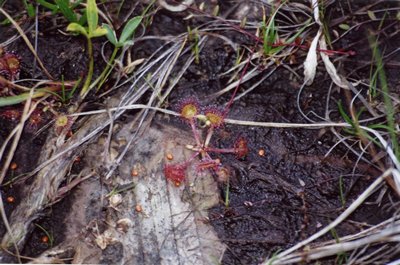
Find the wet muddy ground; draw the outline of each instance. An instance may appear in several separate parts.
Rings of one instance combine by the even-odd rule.
[[[248,156],[240,159],[231,154],[216,155],[229,173],[229,184],[217,181],[218,177],[212,170],[208,170],[219,198],[206,213],[203,223],[212,227],[219,242],[225,246],[220,264],[257,264],[317,232],[333,220],[362,193],[381,171],[376,164],[367,162],[371,159],[367,154],[365,162],[341,144],[337,145],[338,139],[329,128],[307,129],[266,128],[226,124],[216,130],[211,142],[213,147],[230,148],[238,137],[246,138],[249,149]],[[58,245],[66,246],[73,233],[79,234],[81,240],[91,241],[93,248],[97,248],[93,235],[98,232],[103,235],[111,218],[117,220],[126,214],[140,227],[144,226],[134,209],[139,197],[125,195],[125,206],[130,208],[117,213],[108,206],[106,196],[116,187],[129,183],[116,181],[133,161],[144,161],[149,157],[157,157],[157,152],[139,138],[111,179],[106,179],[101,165],[94,163],[93,153],[90,148],[81,152],[67,175],[76,175],[88,168],[97,172],[95,176],[78,185],[59,202],[45,209],[35,217],[21,254],[32,258]],[[257,87],[233,103],[227,117],[232,119],[290,123],[309,123],[299,110],[300,107],[310,120],[321,122],[328,112],[331,120],[342,121],[337,105],[339,101],[348,105],[348,92],[335,87],[330,91],[331,79],[321,66],[313,84],[304,88],[299,97],[299,90],[303,81],[302,65],[308,50],[298,49],[293,55],[292,62],[279,62],[266,66],[268,60],[258,60],[260,69],[265,68],[260,75],[240,86],[239,95],[260,81]],[[364,10],[371,3],[347,3],[332,1],[325,11],[332,29],[331,34],[341,30],[339,25],[347,24],[351,26],[359,24],[357,28],[334,43],[332,49],[355,50],[354,56],[332,56],[340,72],[349,79],[369,82],[371,51],[366,35],[369,30],[381,31],[380,40],[387,54],[393,54],[386,59],[388,81],[394,95],[400,91],[397,45],[400,41],[399,24],[394,22],[398,6],[395,2],[383,1]],[[170,94],[164,107],[173,109],[183,98],[194,97],[202,104],[223,107],[230,99],[232,91],[218,97],[211,96],[226,86],[230,77],[222,74],[235,65],[237,53],[222,40],[210,36],[199,54],[199,64],[194,63],[189,67]],[[38,54],[55,79],[73,80],[86,72],[85,42],[82,38],[65,36],[56,29],[65,29],[65,24],[50,26],[52,21],[46,17],[39,20],[41,31],[38,48]],[[331,233],[319,239],[319,243],[359,232],[392,216],[395,210],[389,206],[398,198],[389,188],[386,193],[376,193]],[[41,149],[47,140],[51,129],[39,130],[54,118],[49,113],[42,113],[38,124],[33,123],[25,129],[14,158],[19,167],[8,171],[5,183],[17,176],[31,171],[36,167]],[[189,13],[179,14],[160,9],[153,17],[152,23],[143,34],[162,36],[177,35],[204,22],[209,18],[182,20]],[[126,258],[125,239],[118,238],[120,243],[107,243],[102,253],[94,252],[100,259],[79,258],[74,250],[66,251],[58,256],[66,261],[98,261],[108,264],[121,262],[120,256],[124,256],[124,261],[134,260],[139,263],[157,262],[164,255],[161,250],[158,257]],[[189,126],[176,117],[157,114],[146,130],[172,131],[185,136],[178,145],[193,144]],[[1,186],[2,198],[14,197],[15,201],[5,201],[5,209],[8,217],[27,193],[34,176],[16,184]],[[45,78],[32,64],[33,57],[20,38],[6,48],[20,54],[22,61],[20,78]],[[158,40],[142,40],[133,45],[132,53],[135,58],[148,57],[163,44]],[[4,141],[18,121],[0,114],[0,142]],[[239,32],[227,30],[222,34],[241,45],[253,46],[255,41]],[[365,10],[379,10],[390,7],[396,10],[389,13],[381,26],[379,20],[368,22],[370,15]],[[117,122],[123,128],[137,117],[139,111],[127,111]],[[235,3],[220,4],[220,13],[238,17]],[[103,104],[105,99],[93,96],[88,100],[87,109],[95,109]],[[0,43],[5,41],[15,32],[8,26],[1,26]],[[95,61],[101,62],[102,40],[95,41]],[[8,1],[4,8],[16,13],[22,11]],[[172,137],[162,133],[156,142],[166,143]],[[322,261],[326,264],[338,264],[341,256]],[[190,190],[188,179],[185,187],[177,187],[183,194]],[[105,64],[99,63],[95,69],[95,75],[100,73]],[[178,59],[178,64],[184,64],[188,58],[187,54]],[[145,103],[151,93],[147,93],[138,102]],[[158,167],[154,176],[162,178],[162,171]],[[0,235],[5,234],[5,227],[0,225]],[[255,12],[248,17],[259,18],[259,13]],[[195,212],[192,200],[188,210]],[[310,33],[306,42],[310,42],[314,34]],[[2,113],[15,107],[1,108]],[[159,187],[171,190],[172,185]],[[142,245],[137,251],[147,251]],[[5,260],[16,262],[11,256]],[[86,210],[79,212],[79,205]],[[111,47],[106,46],[106,55]],[[107,136],[108,128],[102,133]],[[141,229],[136,233],[146,233]]]

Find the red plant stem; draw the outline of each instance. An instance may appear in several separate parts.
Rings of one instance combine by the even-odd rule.
[[[201,146],[202,146],[200,139],[200,137],[197,130],[194,120],[195,119],[191,119],[190,122],[191,127],[196,143],[196,145],[200,147]]]
[[[220,162],[218,160],[214,160],[210,159],[212,160],[204,160],[197,165],[197,169],[198,167],[201,171],[202,170],[206,169],[211,168],[215,170],[220,166]]]
[[[234,148],[230,148],[222,149],[216,148],[209,147],[205,148],[206,153],[207,152],[220,153],[236,153],[236,149]]]

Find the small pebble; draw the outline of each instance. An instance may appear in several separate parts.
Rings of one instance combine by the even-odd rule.
[[[169,160],[173,160],[173,155],[171,153],[167,153],[166,158]]]
[[[142,206],[138,204],[138,205],[135,206],[136,213],[137,212],[141,213],[143,211]]]
[[[116,227],[118,231],[126,233],[128,231],[129,227],[133,226],[133,222],[129,219],[128,218],[125,218],[118,220],[116,226]]]
[[[14,203],[15,202],[15,198],[12,196],[8,196],[6,199],[7,202],[10,203]]]
[[[118,205],[122,203],[122,195],[118,193],[119,194],[116,194],[112,195],[109,199],[110,206],[114,208],[118,206]]]
[[[10,166],[11,169],[13,170],[17,169],[17,163],[13,162],[12,162]]]
[[[131,174],[132,177],[137,177],[139,174],[137,170],[136,169],[132,169]]]
[[[265,156],[265,150],[263,149],[259,149],[258,151],[258,155],[262,157]]]
[[[41,239],[42,242],[44,243],[48,243],[49,239],[48,236],[43,236]]]

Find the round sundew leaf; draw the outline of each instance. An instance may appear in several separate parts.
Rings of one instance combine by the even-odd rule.
[[[207,124],[212,127],[217,128],[222,126],[224,122],[224,114],[222,110],[216,107],[208,107],[204,112],[205,117],[206,115],[207,120]]]

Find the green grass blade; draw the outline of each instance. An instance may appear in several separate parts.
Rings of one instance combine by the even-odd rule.
[[[72,9],[74,9],[80,5],[83,1],[84,0],[80,0],[73,2],[71,6]]]
[[[265,54],[270,55],[271,51],[276,40],[277,34],[277,30],[275,26],[275,16],[276,15],[272,16],[267,27],[266,26],[266,30],[264,38],[264,50]]]
[[[45,234],[48,238],[49,240],[49,244],[51,248],[53,246],[54,238],[52,234],[52,233],[49,232],[43,227],[38,224],[35,224],[41,231],[45,233]]]
[[[55,0],[55,1],[59,8],[62,14],[66,17],[69,22],[78,22],[76,15],[73,11],[69,5],[69,0]]]
[[[344,189],[343,176],[340,176],[339,179],[339,190],[340,200],[343,208],[344,206],[345,208],[346,202],[346,201]]]
[[[87,0],[86,15],[87,15],[88,31],[90,37],[95,31],[98,25],[98,11],[97,7],[96,2],[95,0]]]
[[[107,30],[107,32],[106,36],[109,41],[115,46],[116,46],[118,41],[117,40],[115,33],[115,32],[111,27],[111,26],[107,24],[103,24],[102,27]]]
[[[230,199],[230,192],[229,194],[230,188],[229,181],[228,181],[226,186],[225,199],[225,207],[227,208],[229,207]]]
[[[342,104],[341,101],[338,101],[338,108],[339,112],[345,121],[349,124],[354,128],[355,127],[354,124],[353,120],[348,116],[344,109]]]
[[[86,13],[83,13],[81,17],[79,19],[78,24],[83,25],[85,25],[87,22],[87,17]]]
[[[119,42],[122,44],[124,44],[133,34],[138,26],[140,25],[142,18],[141,16],[136,16],[128,21],[123,30],[120,37]]]
[[[58,6],[48,2],[44,0],[37,0],[37,4],[38,3],[44,7],[49,9],[53,12],[56,12],[58,10]]]
[[[23,3],[27,11],[28,15],[30,18],[35,17],[35,10],[34,6],[30,3],[27,2],[27,0],[23,0]]]
[[[19,95],[6,97],[0,97],[0,107],[8,106],[18,104],[25,101],[30,97],[30,93],[28,91],[27,93],[23,93]],[[42,90],[37,90],[37,91],[33,93],[32,98],[36,98],[41,97],[45,95],[51,91],[48,89],[44,89]]]
[[[73,87],[71,91],[69,92],[68,97],[67,99],[71,99],[74,94],[76,90],[79,86],[82,80],[82,78],[79,78],[76,83]]]
[[[377,40],[373,36],[373,34],[369,34],[368,38],[371,48],[373,52],[373,56],[374,62],[376,66],[380,87],[381,85],[383,99],[386,110],[386,114],[387,124],[390,130],[388,130],[394,152],[397,158],[400,159],[400,150],[396,132],[395,112],[392,101],[389,94],[390,93],[386,75],[384,68],[384,64],[382,55],[379,49]]]

